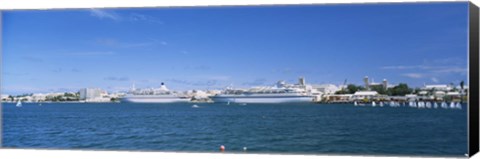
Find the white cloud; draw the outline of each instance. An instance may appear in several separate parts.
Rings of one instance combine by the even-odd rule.
[[[153,23],[159,24],[163,24],[164,22],[157,19],[157,18],[147,15],[135,13],[131,13],[128,17],[128,21],[133,21],[131,22],[139,21],[143,21]]]
[[[151,23],[160,24],[164,24],[164,22],[152,16],[136,13],[132,13],[125,15],[121,15],[113,11],[104,10],[100,9],[90,9],[90,15],[96,17],[100,19],[108,19],[116,21],[120,21],[137,22],[141,21]]]
[[[70,53],[67,55],[82,56],[98,56],[109,55],[113,55],[116,53],[109,51],[92,51],[88,52],[76,52]]]
[[[424,74],[416,73],[407,73],[402,75],[410,78],[422,78],[426,76]]]
[[[418,66],[403,66],[399,65],[401,66],[384,66],[380,68],[383,69],[396,69],[400,70],[405,69],[411,69],[418,68]]]
[[[112,11],[109,11],[97,9],[90,9],[90,15],[91,15],[100,19],[110,19],[115,21],[119,21],[123,19],[119,16],[119,15]]]
[[[467,73],[468,70],[466,68],[454,67],[449,67],[451,68],[447,68],[437,69],[432,72],[441,73]]]
[[[440,81],[436,78],[434,77],[431,78],[432,82],[437,83]]]
[[[125,77],[121,77],[109,76],[110,77],[105,77],[104,80],[115,81],[129,81],[129,78],[124,76]]]
[[[96,40],[96,42],[97,44],[110,47],[127,48],[145,47],[149,46],[158,45],[166,45],[167,43],[167,42],[154,39],[149,39],[145,41],[139,42],[126,42],[120,41],[116,39],[112,38],[100,38]]]

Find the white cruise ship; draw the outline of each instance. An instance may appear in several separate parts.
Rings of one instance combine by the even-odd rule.
[[[135,89],[135,87],[133,87],[131,91],[129,91],[127,95],[121,99],[122,102],[141,103],[166,103],[185,102],[189,102],[191,99],[188,97],[180,95],[175,92],[168,90],[168,88],[163,84],[165,83],[161,83],[161,87],[160,88],[140,89]]]
[[[304,103],[313,102],[314,96],[310,95],[306,90],[306,86],[303,78],[300,78],[299,84],[287,84],[283,81],[279,81],[275,86],[269,87],[254,87],[250,89],[234,89],[228,88],[221,93],[210,97],[214,102],[227,103]]]

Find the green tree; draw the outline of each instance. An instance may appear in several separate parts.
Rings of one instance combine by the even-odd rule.
[[[373,91],[375,91],[379,93],[380,94],[387,94],[387,90],[382,86],[384,85],[372,85],[374,86],[370,86],[370,89]]]
[[[388,93],[387,93],[388,95],[397,96],[405,96],[405,95],[410,93],[411,91],[412,93],[412,89],[408,87],[408,85],[404,83],[400,83],[400,84],[392,88],[388,89]]]
[[[464,86],[464,81],[461,81],[460,84],[461,89],[463,92]]]
[[[111,98],[110,100],[111,102],[115,102],[119,100],[116,98]]]
[[[461,87],[460,94],[461,102],[465,101],[463,100],[464,96],[463,98],[464,92],[464,82],[463,79],[460,83],[460,89]]]
[[[362,89],[362,87],[361,86],[357,86],[353,84],[349,84],[348,86],[347,84],[347,89],[349,94],[353,94],[358,91]]]
[[[75,94],[71,93],[64,93],[64,96],[67,97],[75,97]]]
[[[348,91],[346,90],[338,90],[340,91],[336,91],[335,94],[348,94]]]
[[[364,90],[365,89],[361,86],[357,86],[353,84],[348,84],[346,88],[342,90],[340,90],[334,93],[337,94],[354,94],[356,92],[360,90]]]

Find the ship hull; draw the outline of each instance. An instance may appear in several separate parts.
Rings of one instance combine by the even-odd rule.
[[[176,97],[165,97],[147,96],[139,96],[137,97],[126,97],[121,99],[121,102],[130,103],[173,103],[186,102],[190,102],[190,99],[188,98]]]
[[[313,97],[311,96],[279,96],[281,97],[275,96],[244,96],[238,95],[240,96],[215,96],[211,97],[214,102],[219,103],[306,103],[313,102]]]

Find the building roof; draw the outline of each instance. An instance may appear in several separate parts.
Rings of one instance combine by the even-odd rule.
[[[445,92],[443,91],[435,91],[435,94],[445,94]]]
[[[425,91],[421,91],[417,94],[427,94],[429,92]]]
[[[458,92],[448,92],[447,95],[460,95],[460,93]]]
[[[406,94],[405,97],[417,97],[417,95],[415,94]]]
[[[359,96],[363,96],[374,95],[378,95],[378,92],[374,91],[358,91],[354,93],[354,95]]]

